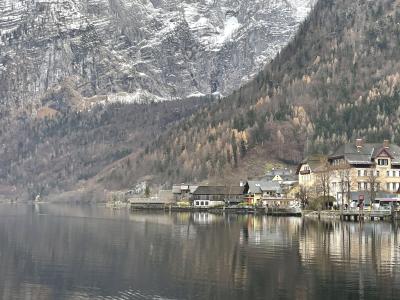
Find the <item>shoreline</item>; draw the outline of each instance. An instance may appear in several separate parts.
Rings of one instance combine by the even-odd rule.
[[[248,208],[244,207],[236,208],[238,207],[229,207],[217,208],[209,207],[211,208],[195,207],[189,207],[167,206],[158,206],[140,205],[142,206],[137,206],[129,207],[130,211],[141,211],[152,210],[176,212],[206,212],[218,214],[226,213],[235,214],[249,214],[260,215],[283,216],[302,216],[302,212],[291,212],[290,210],[270,211],[265,208],[261,207]]]

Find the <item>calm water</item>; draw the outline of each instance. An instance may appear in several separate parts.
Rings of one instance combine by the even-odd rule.
[[[29,205],[0,205],[0,299],[322,299],[400,299],[400,266],[399,231],[398,226],[390,223],[356,223],[322,222],[297,218],[285,218],[242,216],[220,216],[203,213],[130,213],[126,211],[115,211],[93,206]]]

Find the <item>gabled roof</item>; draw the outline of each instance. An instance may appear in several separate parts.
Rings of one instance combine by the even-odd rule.
[[[281,185],[276,181],[262,181],[250,180],[252,181],[248,181],[249,189],[248,193],[251,194],[259,194],[261,193],[270,191],[280,193],[282,192]]]
[[[198,186],[196,190],[193,193],[193,195],[243,195],[245,187],[241,186]]]
[[[253,194],[257,193],[258,194],[262,193],[261,189],[260,184],[261,181],[258,181],[252,180],[247,182],[249,186],[248,192],[249,194]]]
[[[172,190],[174,194],[181,194],[183,190],[184,191],[190,191],[188,192],[192,193],[196,190],[198,186],[196,185],[191,184],[187,184],[181,183],[183,184],[174,184],[172,188]]]
[[[338,149],[329,156],[329,159],[340,158],[344,158],[348,163],[353,164],[372,164],[371,158],[374,151],[373,144],[364,144],[363,147],[357,148],[355,144],[349,143],[340,146]]]
[[[386,149],[382,143],[366,143],[361,147],[357,148],[354,143],[349,143],[341,146],[334,152],[329,156],[329,159],[340,158],[344,158],[348,163],[353,164],[364,164],[369,165],[373,163],[373,160],[383,153],[387,154],[388,156],[392,158],[392,164],[400,164],[400,147],[394,144],[390,144]]]
[[[292,174],[292,170],[287,168],[282,168],[278,169],[273,169],[265,173],[265,176],[268,176],[275,177],[276,175],[283,176],[291,175]]]
[[[299,173],[301,168],[304,164],[308,164],[312,172],[313,171],[319,171],[317,170],[324,167],[324,162],[327,158],[327,156],[319,154],[314,154],[307,157],[299,164],[297,169],[296,172],[297,176]]]
[[[268,181],[272,180],[277,176],[281,177],[283,181],[296,180],[297,176],[295,174],[291,169],[286,168],[284,169],[274,169],[267,172],[259,179],[261,180]]]
[[[262,192],[266,192],[271,191],[280,193],[281,191],[281,186],[278,182],[274,181],[266,181],[261,183],[261,188]]]

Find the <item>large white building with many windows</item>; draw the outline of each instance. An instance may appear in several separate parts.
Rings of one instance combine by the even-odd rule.
[[[362,139],[358,139],[353,143],[345,144],[341,146],[328,156],[326,162],[319,165],[314,173],[310,169],[307,163],[302,163],[298,170],[300,186],[309,187],[314,184],[314,190],[318,192],[325,188],[331,196],[335,197],[340,203],[342,199],[349,201],[350,192],[358,192],[362,194],[381,192],[390,193],[397,193],[400,189],[400,147],[386,140],[382,143],[365,143]],[[323,184],[327,181],[327,185],[324,188],[318,187]]]

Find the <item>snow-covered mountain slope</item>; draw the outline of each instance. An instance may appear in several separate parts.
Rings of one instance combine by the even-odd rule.
[[[60,106],[65,98],[79,105],[83,98],[92,103],[98,101],[134,101],[141,99],[163,100],[215,93],[226,95],[250,78],[286,44],[310,10],[314,0],[106,0],[0,0],[0,105],[16,105],[49,103]]]

